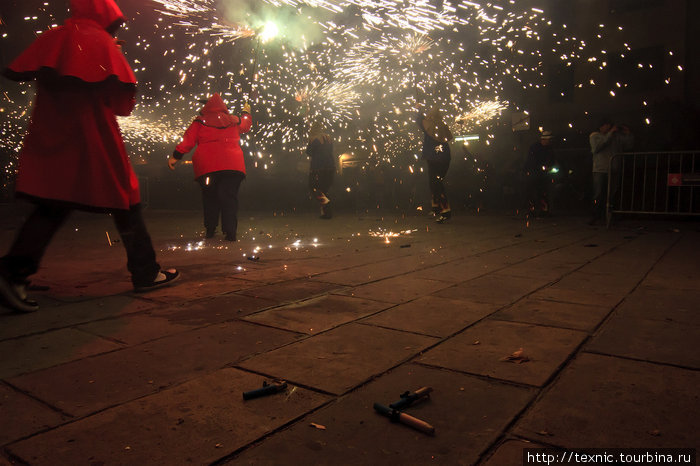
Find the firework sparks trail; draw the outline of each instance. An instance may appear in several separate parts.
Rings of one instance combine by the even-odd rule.
[[[456,117],[454,126],[458,128],[462,131],[468,131],[473,129],[483,123],[496,117],[501,114],[502,111],[507,108],[507,103],[498,101],[490,101],[488,102],[477,102],[475,106],[470,110]]]
[[[428,0],[264,0],[254,5],[262,14],[232,18],[231,9],[241,8],[246,2],[231,3],[227,0],[152,0],[137,8],[159,13],[156,22],[142,20],[130,11],[131,21],[122,35],[128,38],[125,52],[139,80],[140,98],[137,116],[119,120],[126,140],[146,155],[176,140],[200,108],[197,101],[218,90],[236,114],[250,95],[250,80],[256,81],[254,143],[242,142],[252,151],[255,167],[274,167],[279,154],[298,152],[306,145],[305,130],[311,120],[323,120],[332,128],[343,151],[366,154],[390,165],[416,153],[418,142],[414,125],[415,105],[420,102],[441,107],[446,120],[454,122],[455,128],[487,129],[506,106],[520,112],[519,94],[545,88],[544,56],[557,56],[564,67],[574,64],[591,68],[591,74],[605,68],[608,54],[600,37],[583,39],[571,36],[563,25],[553,24],[542,9],[517,7],[514,1],[496,0],[486,3],[464,0],[438,7]],[[17,154],[31,103],[31,86],[21,85],[0,99],[2,148]],[[261,44],[259,57],[254,59],[249,38],[262,31],[263,19],[276,19],[280,38]],[[26,20],[36,32],[56,24],[59,7],[46,4]],[[578,87],[596,85],[592,78]],[[256,76],[251,76],[251,67],[257,66]],[[631,48],[624,42],[623,53]]]

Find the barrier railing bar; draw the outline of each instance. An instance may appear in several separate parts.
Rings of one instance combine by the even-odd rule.
[[[694,190],[695,186],[691,184],[690,191],[690,195],[689,212],[693,212],[693,208]],[[692,155],[691,164],[691,173],[695,173],[695,162],[697,153]]]
[[[646,182],[647,164],[648,158],[646,155],[644,158],[644,172],[645,176],[643,178],[642,202],[641,207],[642,205],[642,209],[644,209],[646,205]]]
[[[658,192],[658,188],[659,182],[658,184],[659,164],[659,156],[655,157],[655,172],[654,189],[654,193],[653,210],[656,211],[657,209]]]
[[[666,165],[666,173],[671,173],[671,154],[669,154],[668,157],[668,162]],[[666,206],[665,211],[668,212],[668,202],[670,197],[668,189],[668,183],[666,183]]]

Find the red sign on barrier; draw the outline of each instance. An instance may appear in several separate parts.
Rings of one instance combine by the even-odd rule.
[[[681,186],[683,185],[683,181],[682,174],[678,173],[669,173],[668,176],[667,186]]]

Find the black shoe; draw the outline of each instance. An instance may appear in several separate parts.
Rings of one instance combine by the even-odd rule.
[[[231,234],[230,233],[226,233],[225,236],[225,240],[228,241],[233,242],[237,241],[237,238],[235,233]]]
[[[215,235],[216,230],[214,229],[207,229],[205,234],[205,238],[209,239],[214,237]]]
[[[1,275],[0,276],[0,301],[7,307],[20,312],[32,312],[37,311],[39,307],[37,302],[27,298],[26,289],[26,282],[14,282]]]
[[[180,278],[180,273],[175,269],[171,269],[169,270],[162,270],[158,273],[162,273],[165,277],[158,280],[157,277],[150,283],[145,284],[141,285],[134,285],[134,292],[145,292],[157,289],[161,287],[169,285]]]

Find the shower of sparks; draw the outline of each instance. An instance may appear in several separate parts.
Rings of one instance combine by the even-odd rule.
[[[410,235],[418,231],[416,229],[410,230],[405,230],[397,232],[380,228],[378,231],[369,230],[368,235],[371,237],[382,238],[386,239]]]
[[[632,48],[622,38],[624,32],[618,27],[599,27],[595,37],[581,38],[570,36],[565,25],[554,24],[543,9],[519,7],[515,0],[441,2],[441,7],[428,0],[264,0],[257,2],[222,0],[151,0],[132,5],[126,16],[132,19],[118,36],[126,41],[123,49],[139,80],[139,103],[134,116],[119,120],[133,159],[146,163],[163,163],[158,157],[170,152],[201,107],[199,100],[218,91],[237,115],[247,100],[253,106],[254,129],[241,143],[250,156],[247,163],[250,170],[284,170],[280,163],[291,154],[300,154],[306,146],[310,122],[322,120],[333,135],[337,153],[350,153],[372,166],[385,165],[405,167],[405,174],[421,173],[416,160],[421,139],[415,126],[416,105],[438,106],[454,131],[469,130],[489,134],[499,115],[507,109],[524,113],[529,96],[547,87],[543,65],[548,57],[557,57],[562,66],[577,65],[581,74],[591,76],[576,87],[595,87],[613,54],[605,48],[607,34],[620,39],[620,58]],[[33,89],[29,84],[14,85],[0,96],[0,149],[12,155],[4,168],[7,179],[15,170],[17,156],[30,113]],[[36,12],[25,17],[22,26],[38,33],[62,21],[66,14],[61,5],[37,2]],[[0,23],[0,46],[18,51],[28,46],[28,39],[14,40],[7,23]],[[614,99],[617,92],[607,89],[606,98]],[[625,88],[628,82],[620,82],[616,88]],[[679,64],[674,72],[684,72]]]
[[[463,132],[469,131],[494,118],[501,114],[501,112],[507,108],[507,104],[499,101],[490,101],[486,102],[478,103],[470,110],[456,117],[454,127]]]

